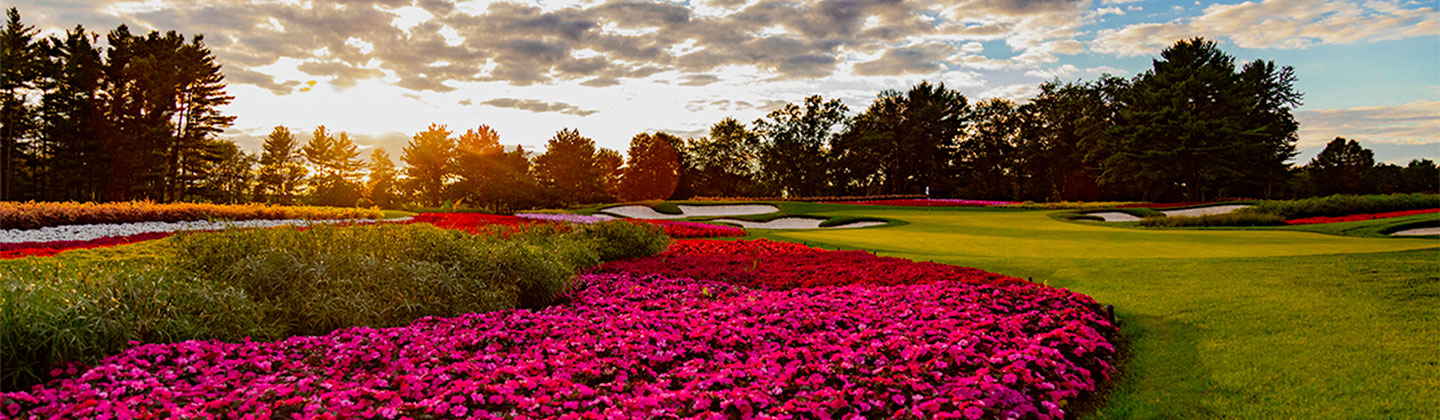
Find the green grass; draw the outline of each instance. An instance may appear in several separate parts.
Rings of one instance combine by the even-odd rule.
[[[1345,236],[1347,228],[1312,226],[1257,229],[1152,229],[1068,221],[1050,216],[1056,212],[961,208],[951,209],[805,205],[790,210],[831,217],[879,217],[903,222],[889,227],[854,230],[752,231],[752,236],[801,242],[834,248],[875,250],[884,255],[972,266],[1074,290],[1115,306],[1132,350],[1111,394],[1086,418],[1440,418],[1440,325],[1440,240],[1433,238],[1380,238]],[[1380,229],[1397,221],[1357,222],[1347,230]]]

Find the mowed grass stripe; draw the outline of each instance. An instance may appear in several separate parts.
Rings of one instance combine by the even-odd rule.
[[[884,217],[909,222],[895,227],[858,229],[754,232],[758,236],[841,248],[877,250],[884,255],[970,266],[1021,277],[1091,295],[1103,303],[1115,305],[1132,350],[1115,390],[1090,418],[1440,418],[1440,340],[1440,239],[1357,238],[1287,230],[1157,230],[1122,228],[1053,220],[1043,212],[994,211],[983,209],[910,209],[806,206],[817,214]]]

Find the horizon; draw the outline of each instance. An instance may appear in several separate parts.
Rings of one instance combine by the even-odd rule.
[[[1146,70],[1160,50],[1180,39],[1199,36],[1214,40],[1240,63],[1263,58],[1295,69],[1304,104],[1294,110],[1301,129],[1295,164],[1304,164],[1335,136],[1353,139],[1375,151],[1377,161],[1401,164],[1417,158],[1440,159],[1440,12],[1423,2],[1331,2],[1299,0],[1218,3],[1145,1],[1015,2],[980,0],[949,5],[927,1],[886,4],[854,2],[701,1],[676,2],[560,1],[529,6],[504,1],[380,0],[335,5],[321,1],[246,2],[101,1],[93,3],[23,0],[10,3],[46,37],[79,24],[100,35],[122,23],[139,32],[175,30],[187,36],[202,34],[221,65],[235,102],[222,110],[239,118],[221,136],[254,153],[274,125],[290,127],[303,141],[317,124],[348,133],[364,148],[383,147],[395,157],[413,134],[436,122],[458,133],[485,123],[499,132],[502,143],[540,151],[546,139],[562,128],[575,128],[602,147],[622,151],[636,133],[664,131],[683,137],[702,137],[713,123],[729,116],[747,124],[773,109],[813,94],[843,101],[855,115],[884,89],[903,90],[921,81],[942,83],[965,94],[972,104],[993,96],[1023,102],[1044,80],[1093,80],[1106,72],[1126,79]]]

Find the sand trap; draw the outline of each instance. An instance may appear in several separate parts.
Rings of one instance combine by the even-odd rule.
[[[720,222],[736,224],[745,228],[768,229],[820,229],[843,228],[855,228],[886,225],[886,222],[876,221],[864,221],[835,226],[821,227],[820,225],[826,219],[793,217],[784,217],[764,222],[733,219],[720,219],[710,220],[713,222]]]
[[[1229,213],[1242,208],[1250,207],[1250,205],[1220,205],[1216,206],[1212,206],[1174,210],[1162,210],[1161,212],[1168,216],[1197,216],[1223,214]]]
[[[1132,222],[1141,220],[1141,218],[1124,212],[1097,212],[1095,213],[1085,213],[1085,215],[1099,217],[1108,222]]]
[[[1190,217],[1230,213],[1241,208],[1250,207],[1250,205],[1221,205],[1217,206],[1213,206],[1173,210],[1164,210],[1160,212],[1168,216],[1188,216]],[[1085,213],[1085,215],[1099,217],[1108,222],[1131,222],[1140,221],[1142,218],[1123,212],[1113,212],[1105,212]]]
[[[1440,235],[1440,227],[1425,227],[1423,228],[1415,228],[1398,231],[1388,234],[1391,236],[1417,236],[1436,235]]]
[[[602,209],[604,212],[629,218],[644,219],[674,219],[699,216],[732,216],[766,214],[775,212],[780,209],[772,205],[758,204],[745,204],[743,205],[705,205],[701,206],[689,205],[679,205],[682,214],[665,214],[657,212],[649,206],[637,205],[618,206]]]

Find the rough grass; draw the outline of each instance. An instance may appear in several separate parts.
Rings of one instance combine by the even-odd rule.
[[[1365,238],[1324,234],[1295,227],[1154,230],[1055,220],[1044,212],[1002,212],[991,209],[859,209],[811,207],[806,212],[836,216],[881,217],[908,223],[878,229],[846,230],[770,231],[751,235],[844,249],[869,249],[885,255],[973,266],[1074,290],[1115,306],[1132,354],[1109,397],[1084,418],[1440,418],[1440,353],[1435,352],[1440,322],[1440,240],[1433,238]]]

